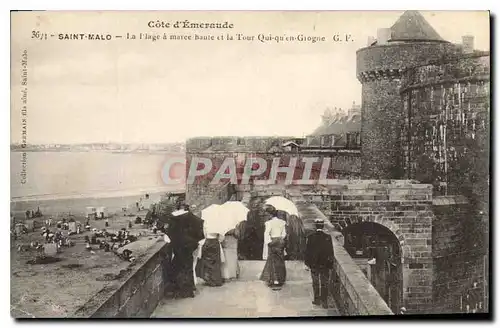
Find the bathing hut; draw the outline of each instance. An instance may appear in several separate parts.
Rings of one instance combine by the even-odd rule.
[[[87,207],[86,210],[86,215],[87,219],[95,219],[97,216],[97,209],[94,207]]]
[[[104,207],[98,207],[96,210],[97,219],[105,219],[107,216],[107,209]]]

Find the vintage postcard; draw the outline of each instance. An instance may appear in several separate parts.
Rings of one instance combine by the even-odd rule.
[[[407,11],[79,11],[32,11],[11,13],[11,208],[10,221],[11,315],[15,318],[255,318],[368,316],[403,317],[461,314],[487,319],[490,312],[490,205],[490,14],[486,11]]]

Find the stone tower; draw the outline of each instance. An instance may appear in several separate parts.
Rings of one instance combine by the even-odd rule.
[[[400,129],[402,124],[402,104],[399,92],[401,73],[408,68],[422,65],[429,61],[436,60],[448,55],[459,51],[456,46],[442,39],[418,11],[406,11],[391,28],[380,28],[377,32],[377,40],[370,36],[367,47],[357,50],[357,77],[362,84],[362,117],[361,134],[362,178],[369,179],[397,179],[402,177],[403,169],[401,164],[402,148]]]

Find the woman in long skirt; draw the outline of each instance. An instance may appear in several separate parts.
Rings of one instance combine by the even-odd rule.
[[[203,239],[203,221],[192,214],[187,207],[183,210],[179,210],[172,212],[172,216],[166,230],[168,238],[171,242],[173,257],[170,268],[172,293],[178,298],[194,297],[195,288],[193,270],[193,253],[197,246],[199,241]]]
[[[235,228],[236,229],[231,230],[226,234],[222,243],[222,248],[224,253],[225,261],[222,265],[223,274],[223,278],[226,280],[238,279],[240,271],[238,260],[238,243],[240,239],[243,235],[245,221],[241,221]]]
[[[264,243],[266,243],[268,250],[267,260],[263,271],[260,278],[261,280],[266,282],[269,287],[279,289],[286,281],[285,250],[286,222],[283,220],[278,218],[276,210],[272,207],[270,207],[265,211],[270,219],[265,224],[265,228]]]
[[[293,215],[288,215],[286,220],[287,224],[286,251],[288,261],[289,260],[298,260],[303,261],[306,246],[306,242],[305,229],[302,221],[297,216]]]
[[[206,285],[214,287],[223,285],[222,268],[222,263],[225,262],[224,256],[218,234],[207,234],[207,238],[202,243],[201,252],[196,267],[196,276],[203,279]]]

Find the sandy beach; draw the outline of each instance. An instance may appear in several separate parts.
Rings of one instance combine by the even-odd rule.
[[[60,216],[66,216],[69,214],[80,216],[85,215],[86,211],[86,207],[97,207],[104,206],[109,213],[114,213],[122,210],[122,207],[133,208],[137,202],[147,194],[149,195],[149,203],[160,201],[161,196],[169,192],[174,193],[180,193],[184,192],[184,188],[174,187],[168,188],[158,188],[135,190],[130,190],[111,192],[97,192],[91,195],[87,194],[83,195],[43,195],[32,197],[15,198],[11,200],[11,211],[14,215],[16,219],[24,219],[26,210],[35,210],[39,207],[44,216],[52,216],[56,218]]]
[[[86,250],[84,237],[91,237],[92,231],[84,231],[80,234],[73,235],[69,238],[76,244],[71,247],[63,247],[57,255],[58,262],[43,264],[33,264],[27,263],[35,258],[37,251],[32,249],[21,251],[17,250],[18,245],[28,245],[32,242],[45,243],[39,228],[37,231],[19,235],[18,239],[12,242],[10,255],[11,277],[11,314],[17,317],[31,317],[60,318],[74,315],[75,311],[97,296],[100,290],[106,289],[111,290],[118,288],[121,282],[126,279],[133,264],[118,257],[112,252],[106,252],[97,245],[92,245],[93,253]],[[125,227],[132,235],[139,236],[137,241],[130,243],[126,248],[132,247],[134,256],[139,259],[147,254],[150,248],[163,240],[160,234],[151,232],[144,224],[133,224],[132,228],[128,227],[129,222],[133,222],[133,210],[132,216],[116,215],[110,217],[108,231],[113,233]],[[105,220],[90,220],[91,228],[105,229]],[[81,223],[85,223],[83,215],[74,218]],[[60,230],[52,226],[53,231]],[[67,231],[61,230],[65,236]]]
[[[92,253],[86,250],[84,238],[92,235],[91,231],[84,231],[80,234],[70,237],[75,243],[74,247],[64,248],[57,254],[58,262],[38,265],[28,264],[28,260],[33,260],[36,254],[35,250],[19,251],[16,246],[28,245],[32,242],[44,242],[39,228],[34,232],[19,235],[17,240],[11,242],[11,314],[17,317],[64,317],[71,316],[104,288],[110,290],[118,288],[133,264],[119,258],[112,252],[107,252],[94,245]],[[134,255],[138,258],[145,256],[156,243],[163,240],[160,234],[153,233],[143,224],[133,224],[131,229],[128,224],[133,222],[136,204],[142,198],[144,207],[148,208],[150,204],[157,202],[168,192],[175,193],[184,191],[178,188],[152,188],[148,189],[96,193],[92,195],[48,195],[11,200],[11,208],[17,222],[25,220],[25,210],[35,210],[39,207],[44,217],[35,219],[39,226],[49,217],[59,220],[71,214],[73,218],[81,223],[85,222],[86,207],[106,207],[109,218],[109,226],[107,230],[111,232],[126,228],[132,235],[139,236],[138,240],[125,247],[132,247]],[[90,220],[91,228],[105,229],[105,220]],[[122,212],[123,207],[128,207],[127,213]],[[149,199],[145,200],[145,193],[149,194]],[[117,277],[110,280],[110,276]]]

